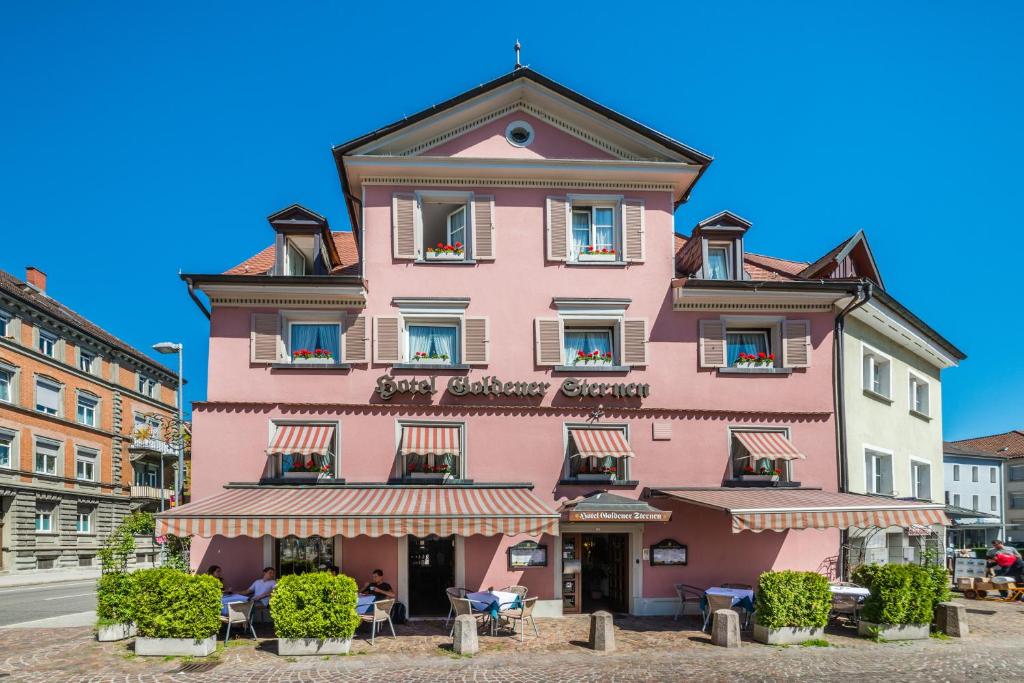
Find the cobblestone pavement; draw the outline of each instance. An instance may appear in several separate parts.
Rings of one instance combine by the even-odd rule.
[[[542,636],[521,642],[507,635],[481,637],[481,652],[472,658],[456,657],[447,647],[447,633],[439,622],[424,622],[398,627],[399,638],[379,637],[374,646],[361,639],[353,642],[353,655],[336,657],[278,658],[269,631],[256,643],[240,638],[205,661],[134,657],[130,642],[96,643],[89,628],[0,630],[0,681],[104,682],[111,681],[174,681],[180,683],[230,681],[358,681],[362,682],[527,681],[674,681],[699,677],[705,683],[720,681],[771,681],[874,680],[925,681],[1015,680],[1024,666],[1024,605],[967,601],[972,634],[967,639],[930,639],[926,641],[877,643],[858,638],[842,627],[831,628],[827,637],[830,647],[770,647],[747,641],[736,651],[713,647],[695,619],[621,618],[616,621],[618,651],[609,655],[586,650],[588,622],[585,616],[537,621]]]

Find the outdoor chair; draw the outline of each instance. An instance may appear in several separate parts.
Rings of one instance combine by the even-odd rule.
[[[449,598],[464,598],[467,593],[467,589],[460,587],[450,587],[445,590]],[[454,608],[450,603],[450,610],[445,622],[445,627],[448,627],[449,623],[455,615],[454,612]]]
[[[512,622],[512,627],[513,635],[515,632],[515,622],[520,621],[520,641],[524,642],[526,620],[529,620],[535,632],[535,636],[539,638],[539,632],[532,613],[538,598],[532,597],[524,600],[521,608],[503,610],[499,611],[499,618]]]
[[[242,602],[227,603],[227,610],[228,614],[220,616],[221,622],[226,625],[225,645],[230,637],[232,626],[236,624],[247,626],[251,633],[254,640],[258,639],[257,638],[251,619],[251,615],[254,605],[252,601],[246,601]]]
[[[378,629],[380,624],[384,622],[388,623],[393,638],[397,637],[394,630],[390,615],[391,610],[395,602],[395,599],[388,599],[379,601],[373,603],[373,611],[369,614],[361,614],[360,618],[362,621],[370,624],[371,632],[371,645],[374,645],[375,634]]]
[[[455,618],[462,615],[468,615],[474,618],[477,623],[478,630],[484,622],[484,619],[489,618],[489,614],[484,612],[475,612],[472,607],[472,602],[465,598],[461,598],[453,597],[449,592],[448,596],[451,606],[451,610]],[[454,624],[453,622],[449,637],[452,637],[454,633]]]
[[[674,621],[677,621],[680,615],[685,613],[685,609],[688,604],[692,604],[697,606],[697,611],[700,612],[700,607],[701,598],[704,592],[703,590],[687,584],[677,583],[675,589],[679,600],[674,617]]]
[[[528,592],[527,587],[518,585],[513,585],[501,589],[501,592],[507,592],[516,594],[520,599],[522,601],[526,599]]]
[[[740,609],[733,607],[733,596],[708,594],[705,596],[707,603],[704,618],[703,630],[707,630],[711,622],[714,612],[721,609],[731,609],[742,616]]]

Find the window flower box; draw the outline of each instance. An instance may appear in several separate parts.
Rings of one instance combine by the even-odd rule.
[[[767,354],[763,353],[753,354],[749,354],[741,352],[735,362],[734,367],[743,368],[762,368],[773,367],[775,359],[774,354]]]
[[[465,249],[461,242],[457,242],[453,244],[438,243],[435,247],[428,247],[424,252],[425,260],[432,261],[447,261],[464,260],[465,256]]]
[[[325,357],[317,358],[314,357],[310,358],[293,358],[293,365],[331,365],[335,364],[335,360],[330,357]]]
[[[324,472],[318,471],[290,470],[282,474],[282,477],[286,479],[315,480],[320,478],[326,476]]]
[[[449,356],[445,354],[434,354],[430,355],[425,352],[417,352],[411,357],[411,362],[423,365],[451,365],[451,360]]]
[[[779,481],[779,475],[775,474],[749,474],[745,473],[740,475],[740,479],[744,481],[767,482],[774,482]]]
[[[614,472],[602,473],[581,473],[576,474],[575,479],[582,481],[598,481],[607,482],[614,481],[616,476]]]
[[[614,355],[610,352],[601,352],[597,350],[587,353],[581,350],[577,352],[577,356],[573,360],[573,366],[588,365],[603,366],[612,364]]]
[[[331,351],[324,349],[316,349],[312,350],[306,349],[300,349],[292,352],[292,361],[296,364],[334,364],[335,360]]]
[[[600,249],[602,250],[588,251],[582,251],[578,256],[578,260],[582,262],[615,262],[618,258],[615,250],[611,249]]]
[[[415,480],[439,480],[446,481],[453,478],[452,474],[446,471],[444,472],[432,472],[419,471],[415,472],[407,472],[407,478]]]

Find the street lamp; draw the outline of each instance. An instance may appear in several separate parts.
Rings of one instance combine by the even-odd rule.
[[[177,377],[178,381],[177,392],[178,424],[178,432],[176,445],[178,466],[175,496],[176,505],[181,505],[183,496],[184,479],[183,400],[183,343],[161,342],[153,345],[153,349],[162,354],[176,354],[178,358],[178,370]],[[163,468],[161,463],[161,473]]]

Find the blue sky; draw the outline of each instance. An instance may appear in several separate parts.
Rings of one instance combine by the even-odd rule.
[[[185,342],[189,401],[205,396],[207,324],[187,296],[177,272],[221,272],[270,243],[266,215],[295,201],[326,215],[337,230],[348,224],[329,147],[463,91],[511,69],[515,38],[524,45],[524,61],[547,76],[714,156],[716,160],[676,219],[680,230],[725,207],[753,220],[747,249],[795,259],[813,259],[861,227],[867,231],[890,292],[969,354],[968,361],[943,376],[945,435],[958,438],[1024,427],[1024,364],[1008,356],[1014,339],[1024,336],[1019,298],[1021,160],[1024,156],[1019,42],[1024,4],[993,2],[980,7],[950,2],[866,3],[762,3],[586,3],[551,14],[551,3],[469,4],[447,10],[416,3],[348,7],[342,3],[178,3],[6,3],[0,11],[0,73],[4,74],[4,106],[0,107],[0,267],[20,276],[29,262],[48,272],[52,295],[141,349],[166,338]]]

